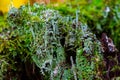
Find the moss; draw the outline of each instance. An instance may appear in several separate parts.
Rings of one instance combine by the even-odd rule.
[[[35,4],[33,6],[25,5],[21,6],[19,9],[13,8],[9,11],[8,16],[7,18],[9,27],[8,26],[7,31],[9,31],[9,34],[7,34],[3,31],[5,37],[0,37],[0,52],[2,56],[8,56],[6,57],[5,58],[5,62],[9,64],[0,64],[2,66],[8,66],[7,68],[3,67],[7,70],[4,77],[10,77],[11,79],[15,78],[17,79],[21,79],[26,76],[26,79],[30,79],[30,77],[33,77],[33,79],[42,79],[42,78],[46,80],[51,79],[68,79],[70,80],[75,78],[88,80],[86,79],[94,79],[94,76],[96,76],[96,71],[98,63],[97,64],[94,58],[102,59],[98,56],[96,55],[101,55],[100,43],[97,39],[95,35],[90,30],[86,24],[80,22],[77,15],[75,18],[71,16],[64,16],[59,13],[59,11],[49,8],[48,9],[45,5],[41,5]],[[26,75],[24,76],[21,74],[25,73]],[[4,59],[0,58],[0,61]],[[17,74],[14,77],[13,74]],[[7,73],[11,73],[10,75],[8,74]],[[55,67],[60,67],[58,68]],[[71,75],[69,76],[66,75]]]

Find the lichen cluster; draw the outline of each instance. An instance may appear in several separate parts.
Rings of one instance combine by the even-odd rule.
[[[91,80],[95,78],[97,73],[96,70],[97,66],[96,62],[96,58],[101,59],[96,55],[101,55],[100,43],[97,39],[95,35],[90,30],[87,26],[87,25],[78,21],[78,16],[75,18],[71,16],[63,16],[57,11],[53,9],[48,8],[44,5],[35,4],[32,6],[28,5],[22,6],[19,9],[13,8],[9,11],[8,16],[7,18],[9,27],[7,30],[9,33],[7,37],[7,31],[4,38],[0,36],[0,55],[4,57],[5,58],[5,65],[2,60],[4,60],[2,57],[0,58],[1,63],[0,65],[3,66],[3,63],[4,64],[6,69],[8,69],[4,71],[12,74],[12,75],[8,75],[13,79],[13,78],[17,79],[18,77],[19,72],[21,72],[23,67],[19,68],[18,66],[22,66],[25,65],[25,67],[34,66],[30,70],[26,68],[26,76],[29,77],[34,75],[37,67],[38,71],[37,71],[45,80],[52,79],[52,80],[56,79],[60,79],[64,80],[67,79],[69,80],[78,78],[79,79]],[[16,73],[15,77],[11,76],[14,74]],[[4,78],[9,76],[5,75]],[[19,77],[23,77],[23,74],[22,76]]]

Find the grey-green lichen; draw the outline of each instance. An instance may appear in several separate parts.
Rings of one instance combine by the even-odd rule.
[[[96,74],[96,66],[95,62],[96,54],[100,54],[100,43],[97,39],[95,35],[90,30],[87,25],[80,22],[70,16],[63,16],[57,11],[53,9],[48,8],[44,5],[35,4],[32,6],[27,5],[25,6],[21,6],[19,9],[13,8],[9,11],[8,16],[9,31],[10,31],[9,35],[10,36],[5,39],[0,36],[1,41],[0,42],[2,46],[3,44],[2,40],[6,40],[9,42],[6,42],[6,43],[8,47],[4,47],[6,48],[0,50],[2,52],[0,53],[9,54],[8,56],[12,56],[11,57],[12,60],[12,57],[14,62],[14,58],[18,57],[22,60],[21,61],[25,62],[29,60],[35,64],[40,70],[39,72],[43,74],[44,75],[46,80],[51,79],[60,79],[61,75],[63,80],[67,79],[70,80],[74,78],[73,73],[73,72],[77,74],[78,75],[76,75],[78,79],[92,80]],[[71,63],[71,61],[64,64],[60,65],[59,64],[65,61],[67,56],[70,60],[71,55],[75,60],[75,71],[72,71],[70,66],[68,70],[62,66],[68,63]],[[59,67],[56,72],[57,77],[55,77],[54,71],[56,67]],[[13,68],[17,68],[14,64],[10,64],[15,66],[11,67]],[[70,52],[70,56],[68,56],[70,51],[72,54]],[[69,73],[69,76],[65,76],[66,74],[68,75]],[[76,54],[73,57],[72,55]],[[9,62],[9,60],[6,61]],[[59,75],[57,75],[58,72]]]

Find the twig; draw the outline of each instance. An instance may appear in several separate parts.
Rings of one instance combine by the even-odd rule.
[[[75,70],[75,64],[74,66],[72,55],[70,58],[72,66],[72,68],[71,68],[73,72],[74,76],[74,79],[77,80],[77,76]]]

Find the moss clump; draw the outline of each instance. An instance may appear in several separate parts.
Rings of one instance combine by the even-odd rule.
[[[78,21],[78,17],[74,18],[70,16],[60,16],[62,15],[58,11],[48,8],[45,5],[41,5],[35,4],[32,6],[26,5],[21,6],[19,9],[13,8],[9,11],[8,16],[7,18],[9,27],[7,30],[10,33],[5,32],[4,37],[0,37],[0,57],[1,55],[0,61],[4,60],[6,64],[5,65],[2,61],[0,66],[4,66],[5,70],[1,72],[5,72],[5,76],[2,78],[21,79],[25,78],[28,79],[38,79],[42,80],[42,79],[46,80],[51,79],[63,79],[63,80],[67,79],[71,80],[72,79],[94,79],[97,72],[96,71],[97,64],[94,58],[100,53],[100,43],[95,36],[89,29],[86,24],[81,23]],[[62,75],[66,74],[70,76]]]

